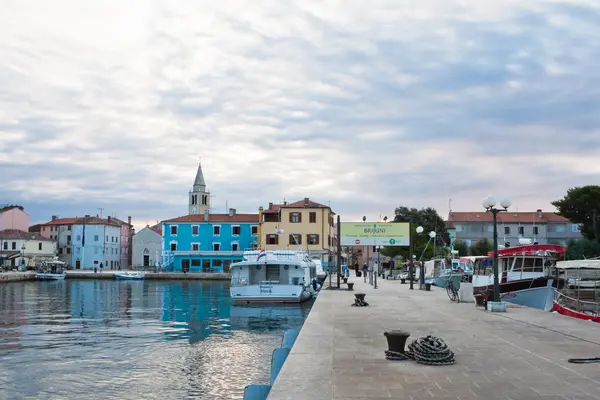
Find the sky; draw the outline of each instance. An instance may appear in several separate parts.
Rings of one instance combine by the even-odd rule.
[[[600,177],[600,1],[360,0],[186,1],[66,0],[43,1],[3,0],[0,24],[0,203],[23,204],[33,223],[46,222],[53,215],[68,217],[92,214],[131,216],[137,228],[187,213],[188,196],[200,157],[215,213],[225,212],[226,204],[242,212],[254,212],[271,202],[308,198],[329,205],[346,221],[393,217],[395,206],[433,207],[446,218],[451,200],[452,211],[480,211],[484,196],[511,197],[515,211],[554,210],[549,202],[561,198],[570,187],[599,183]]]

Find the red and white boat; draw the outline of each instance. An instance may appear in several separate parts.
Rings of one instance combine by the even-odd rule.
[[[553,302],[552,310],[567,316],[600,323],[600,260],[595,259],[593,260],[582,260],[562,261],[557,263],[556,267],[563,276],[567,283],[562,291],[557,291],[555,298]]]

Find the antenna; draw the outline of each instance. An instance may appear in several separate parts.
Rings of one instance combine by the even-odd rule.
[[[453,213],[452,212],[452,200],[450,197],[448,202],[449,206],[449,214]]]
[[[104,209],[105,208],[98,207],[100,208],[96,208],[100,211],[100,213],[99,217],[102,218],[102,213]]]

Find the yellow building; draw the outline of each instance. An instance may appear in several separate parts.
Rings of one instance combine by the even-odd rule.
[[[306,198],[297,202],[278,204],[269,203],[268,208],[262,211],[262,222],[260,232],[261,239],[260,241],[261,247],[267,250],[296,250],[300,249],[307,250],[312,254],[321,256],[324,267],[328,261],[334,259],[335,245],[334,214],[330,207],[310,200]]]

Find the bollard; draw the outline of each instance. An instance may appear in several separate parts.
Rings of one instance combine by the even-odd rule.
[[[384,332],[384,336],[386,336],[388,344],[388,351],[394,353],[398,353],[405,354],[405,345],[407,340],[410,335],[411,334],[407,332],[402,330],[393,330],[388,332]]]
[[[425,283],[425,291],[430,291],[431,289],[431,283]]]
[[[353,290],[354,283],[350,282],[352,283],[347,283],[348,287],[349,292],[350,291],[354,291]]]

